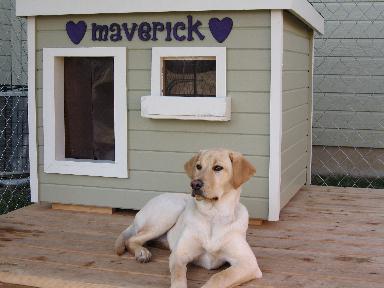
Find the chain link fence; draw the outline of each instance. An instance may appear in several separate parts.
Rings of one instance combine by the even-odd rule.
[[[384,188],[384,56],[384,1],[370,0],[311,0],[312,5],[325,17],[325,35],[316,35],[315,44],[313,140],[312,182],[316,185],[326,185],[352,187]]]
[[[29,174],[28,147],[27,93],[27,62],[26,23],[25,19],[15,17],[15,0],[1,0],[0,3],[0,214],[6,213],[13,210],[24,206],[30,203]]]

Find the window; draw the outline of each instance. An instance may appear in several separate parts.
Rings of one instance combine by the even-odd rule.
[[[44,105],[43,109],[44,117],[44,172],[49,173],[54,173],[125,178],[127,174],[127,118],[126,95],[126,48],[49,48],[43,50],[43,89]]]
[[[142,96],[141,108],[142,116],[149,118],[158,118],[192,120],[207,120],[226,121],[230,120],[230,98],[226,96],[226,47],[153,47],[152,52],[151,89],[151,96]]]
[[[215,57],[204,57],[202,60],[197,57],[193,57],[189,58],[162,58],[162,94],[170,96],[199,97],[216,97],[216,61]]]

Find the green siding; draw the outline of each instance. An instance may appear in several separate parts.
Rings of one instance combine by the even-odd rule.
[[[309,117],[310,105],[310,90],[311,80],[310,82],[311,57],[310,53],[311,47],[311,31],[300,21],[288,12],[284,12],[284,36],[283,44],[284,48],[283,61],[283,116],[282,157],[281,162],[282,168],[281,191],[281,207],[284,207],[287,203],[306,182],[306,176],[309,153],[307,148],[310,125]]]
[[[127,41],[115,42],[94,42],[90,41],[88,32],[80,45],[76,46],[69,41],[64,28],[67,20],[84,20],[88,23],[97,22],[98,24],[164,20],[173,22],[185,19],[189,13],[174,13],[115,15],[52,16],[37,17],[37,49],[36,53],[37,73],[37,87],[39,163],[39,195],[41,201],[84,204],[139,209],[147,200],[160,193],[167,192],[186,193],[189,189],[189,182],[183,171],[183,165],[197,150],[215,147],[226,147],[244,153],[257,168],[257,175],[246,184],[242,196],[242,202],[247,206],[252,217],[266,218],[268,214],[269,123],[270,50],[270,11],[224,13],[218,12],[190,13],[207,24],[209,18],[231,16],[234,21],[234,28],[225,43],[219,44],[211,37],[207,27],[202,28],[206,36],[205,41],[183,42],[166,42],[161,38],[156,42]],[[95,46],[126,46],[128,50],[127,96],[128,100],[128,149],[129,179],[123,179],[51,174],[43,173],[43,166],[42,91],[42,48],[59,47],[86,47]],[[199,121],[159,120],[146,119],[140,116],[140,96],[150,95],[151,51],[152,46],[227,46],[227,95],[232,97],[232,120],[226,123]]]

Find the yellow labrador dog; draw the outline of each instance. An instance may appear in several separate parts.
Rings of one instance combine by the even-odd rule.
[[[170,260],[171,288],[182,288],[187,287],[186,271],[188,263],[192,262],[207,269],[215,269],[227,262],[232,266],[212,276],[203,287],[221,288],[232,287],[253,279],[262,277],[262,273],[259,268],[254,254],[246,240],[246,233],[248,226],[248,211],[239,201],[242,184],[255,174],[255,168],[239,153],[221,149],[201,151],[185,164],[185,171],[191,179],[192,196],[184,194],[163,194],[152,199],[137,213],[132,225],[122,232],[115,243],[115,250],[118,255],[123,254],[126,249],[135,255],[137,262],[148,262],[152,254],[143,246],[147,241],[157,239],[171,250]]]

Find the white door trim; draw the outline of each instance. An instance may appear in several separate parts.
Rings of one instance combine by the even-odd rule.
[[[28,52],[28,118],[29,140],[30,183],[31,198],[31,202],[39,202],[38,193],[38,169],[37,144],[37,133],[36,110],[36,75],[35,67],[36,57],[36,49],[35,51],[36,43],[36,30],[35,17],[27,17],[27,30]]]
[[[271,61],[270,96],[270,154],[269,177],[269,210],[268,221],[275,221],[279,220],[280,208],[281,178],[281,162],[282,122],[282,77],[283,55],[283,10],[271,10]]]

